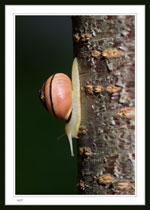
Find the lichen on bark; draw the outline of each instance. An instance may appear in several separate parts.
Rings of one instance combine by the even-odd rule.
[[[117,16],[104,15],[100,16],[72,16],[73,29],[74,51],[79,63],[81,94],[81,102],[82,118],[79,135],[78,146],[78,188],[79,194],[126,194],[130,195],[135,193],[135,170],[134,166],[135,156],[135,139],[134,132],[135,128],[134,119],[135,95],[134,89],[135,87],[135,33],[135,20],[134,16]]]

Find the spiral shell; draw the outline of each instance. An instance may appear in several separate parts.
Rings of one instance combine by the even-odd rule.
[[[67,121],[70,117],[72,109],[72,84],[70,78],[66,75],[62,73],[58,73],[49,77],[45,83],[43,85],[40,92],[40,98],[42,102],[45,107],[52,115],[61,120],[63,120]]]

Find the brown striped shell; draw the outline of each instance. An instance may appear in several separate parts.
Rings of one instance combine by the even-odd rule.
[[[54,116],[61,120],[65,120],[67,121],[70,117],[72,109],[72,86],[70,78],[66,75],[62,73],[57,73],[48,78],[48,79],[43,85],[40,92],[40,98],[46,109]]]

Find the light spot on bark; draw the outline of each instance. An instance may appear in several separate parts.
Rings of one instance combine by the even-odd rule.
[[[112,176],[108,174],[106,174],[99,176],[97,179],[98,183],[104,185],[113,183],[113,177]]]
[[[97,50],[93,50],[91,54],[93,57],[98,58],[99,58],[101,53],[99,53],[101,52]]]
[[[85,89],[86,93],[92,95],[94,90],[94,89],[92,85],[86,85]]]
[[[82,157],[83,155],[87,157],[90,156],[91,156],[92,153],[90,148],[88,147],[80,147],[79,149],[79,153]]]
[[[135,190],[135,183],[132,183],[131,186],[132,189]]]
[[[79,133],[77,134],[81,135],[85,135],[87,133],[87,129],[86,126],[82,126],[82,124],[79,128]]]
[[[84,33],[86,34],[82,33],[81,36],[81,41],[87,41],[92,38],[92,35],[88,33]]]
[[[99,135],[100,134],[104,132],[104,130],[103,129],[99,127],[98,130]]]
[[[120,92],[120,97],[119,102],[122,103],[128,103],[128,102],[130,98],[128,91],[127,93],[125,89],[121,89],[123,90]]]
[[[102,53],[103,57],[110,58],[116,58],[121,56],[119,55],[121,55],[119,50],[115,49],[105,49],[105,51],[104,49]]]
[[[118,111],[117,116],[118,114],[118,117],[134,118],[135,116],[135,108],[133,107],[125,107],[127,108],[122,108]]]
[[[78,33],[74,35],[75,42],[76,40],[78,42],[80,39],[79,34]]]
[[[95,94],[96,93],[99,93],[103,91],[103,87],[101,85],[97,85],[94,89]]]
[[[109,85],[106,89],[107,92],[111,93],[115,93],[119,91],[120,89],[120,88],[114,85]]]
[[[131,183],[127,181],[128,182],[119,182],[116,187],[118,190],[122,190],[123,192],[123,190],[128,191],[131,187]]]

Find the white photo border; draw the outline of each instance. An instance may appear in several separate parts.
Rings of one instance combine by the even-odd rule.
[[[71,5],[25,5],[5,5],[5,205],[94,205],[145,205],[145,5]],[[38,16],[67,15],[69,16],[74,15],[134,15],[135,17],[135,65],[135,73],[136,89],[135,93],[136,101],[136,119],[135,123],[136,157],[135,172],[136,170],[136,191],[135,195],[16,195],[15,192],[15,17],[23,15],[34,15]]]

